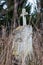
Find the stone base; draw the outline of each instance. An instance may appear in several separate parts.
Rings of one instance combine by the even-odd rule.
[[[22,58],[22,62],[23,62],[22,65],[24,64],[25,59],[25,58],[29,53],[29,55],[31,59],[31,54],[33,54],[32,39],[32,26],[30,25],[26,26],[20,26],[17,28],[16,29],[13,33],[14,34],[13,37],[13,44],[12,48],[15,49],[13,51],[13,55],[16,56],[20,56]],[[24,61],[23,61],[23,60],[24,60]]]

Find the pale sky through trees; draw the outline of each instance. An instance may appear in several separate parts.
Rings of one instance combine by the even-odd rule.
[[[32,5],[31,14],[34,10],[35,5],[37,8],[36,1],[37,0],[28,0],[27,4],[30,2]]]
[[[27,5],[30,1],[31,5],[32,3],[31,14],[34,10],[35,5],[36,7],[36,0],[28,0]],[[7,7],[6,3],[3,7],[5,10]],[[3,3],[5,1],[3,0],[0,2]]]
[[[3,7],[3,9],[6,9],[7,7],[6,3]],[[0,4],[1,4],[6,1],[2,0]]]

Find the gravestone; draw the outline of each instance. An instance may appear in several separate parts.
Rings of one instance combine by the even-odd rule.
[[[14,30],[16,31],[12,32],[14,33],[13,38],[13,47],[12,45],[13,51],[13,55],[18,56],[22,59],[22,65],[25,65],[25,59],[28,54],[29,54],[29,55],[31,59],[31,54],[33,54],[32,39],[32,26],[30,25],[26,25],[26,19],[24,15],[22,13],[21,16],[23,15],[23,26],[20,26]],[[25,9],[24,9],[21,11],[25,11]],[[27,15],[26,13],[25,15]]]

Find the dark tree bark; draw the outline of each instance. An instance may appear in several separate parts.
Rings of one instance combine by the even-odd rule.
[[[18,17],[17,10],[18,4],[17,0],[14,0],[14,15],[13,13],[14,17],[14,28],[17,27],[18,21]]]
[[[38,19],[40,17],[41,18],[40,25],[40,29],[43,30],[43,14],[42,9],[43,11],[43,7],[42,2],[43,4],[42,0],[37,0],[37,5],[38,15]]]

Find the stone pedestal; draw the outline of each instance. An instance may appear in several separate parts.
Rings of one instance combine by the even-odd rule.
[[[14,32],[15,35],[12,36],[14,36],[13,41],[13,47],[12,45],[13,51],[13,55],[18,56],[20,56],[22,59],[22,65],[26,64],[24,63],[25,59],[25,58],[29,53],[29,55],[31,59],[31,54],[33,54],[32,39],[32,26],[28,25],[29,26],[21,26],[17,28]]]

